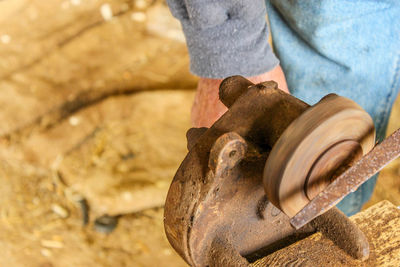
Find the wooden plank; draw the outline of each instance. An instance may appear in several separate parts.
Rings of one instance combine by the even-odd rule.
[[[369,241],[370,247],[370,256],[368,260],[363,262],[354,259],[349,256],[339,248],[330,240],[326,238],[319,233],[313,235],[263,258],[252,264],[253,267],[270,266],[400,266],[400,210],[388,201],[383,201],[351,217],[351,220],[355,222],[366,235]]]

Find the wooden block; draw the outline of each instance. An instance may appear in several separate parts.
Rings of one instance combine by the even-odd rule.
[[[261,259],[252,264],[253,267],[270,266],[400,266],[400,210],[388,201],[383,201],[351,217],[351,220],[355,222],[365,234],[369,240],[370,248],[370,256],[368,260],[363,262],[352,258],[339,248],[330,240],[326,238],[320,233],[316,233],[306,238]]]

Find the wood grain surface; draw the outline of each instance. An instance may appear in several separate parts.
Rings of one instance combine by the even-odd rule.
[[[351,220],[358,224],[360,228],[366,235],[369,241],[370,247],[370,257],[367,261],[361,262],[352,258],[339,248],[334,245],[332,241],[317,233],[292,245],[256,261],[252,266],[254,267],[269,266],[400,266],[400,210],[388,201],[383,201],[351,217]]]

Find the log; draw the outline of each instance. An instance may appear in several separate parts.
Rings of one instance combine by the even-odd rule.
[[[366,235],[369,241],[370,249],[370,255],[369,259],[363,262],[352,258],[328,239],[320,233],[316,233],[287,247],[254,262],[251,266],[255,267],[268,266],[400,266],[400,230],[400,210],[390,202],[385,200],[349,218],[355,222]]]

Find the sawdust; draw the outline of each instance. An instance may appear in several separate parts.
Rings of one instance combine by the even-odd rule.
[[[400,234],[397,230],[400,220],[400,210],[387,201],[382,201],[376,205],[350,218],[353,221],[357,224],[367,237],[370,249],[370,257],[365,261],[355,260],[347,254],[332,242],[335,238],[335,236],[328,238],[320,233],[315,234],[275,253],[257,261],[253,266],[281,266],[282,264],[300,266],[398,266],[400,243]]]
[[[183,42],[163,37],[158,29],[165,27],[152,20],[150,32],[146,22],[132,21],[131,13],[140,11],[151,19],[157,16],[158,12],[169,13],[163,1],[142,1],[137,6],[135,1],[86,1],[82,2],[56,1],[17,1],[0,1],[0,33],[6,31],[8,38],[3,36],[0,51],[2,58],[0,62],[0,104],[2,108],[0,114],[0,203],[2,207],[0,214],[0,266],[144,266],[155,265],[186,266],[173,250],[164,236],[162,206],[169,182],[186,151],[185,132],[189,125],[189,112],[196,80],[189,74],[186,48]],[[120,217],[116,230],[107,235],[95,231],[93,223],[97,216],[107,213],[132,214]],[[109,3],[113,16],[106,22],[100,12],[100,6]],[[177,29],[177,23],[171,16],[162,20]],[[84,165],[86,158],[93,159],[93,165]],[[103,171],[94,172],[97,167]]]
[[[257,262],[252,265],[257,267],[266,266],[282,266],[282,260],[284,257],[286,266],[338,266],[338,264],[342,266],[363,266],[360,262],[354,263],[354,260],[340,249],[334,246],[332,241],[325,239],[321,239],[320,234],[312,239],[305,239],[300,246],[298,244],[294,244],[285,250],[285,256],[278,253],[273,254],[264,258],[262,264]],[[319,251],[319,254],[311,253],[311,251]]]
[[[360,231],[351,224],[350,224],[345,220],[343,220],[344,216],[343,214],[332,209],[323,216],[316,218],[313,223],[318,230],[327,238],[331,240],[339,247],[344,251],[345,251],[351,256],[356,257],[361,259],[366,257],[365,250],[369,248],[366,242],[368,242]]]

